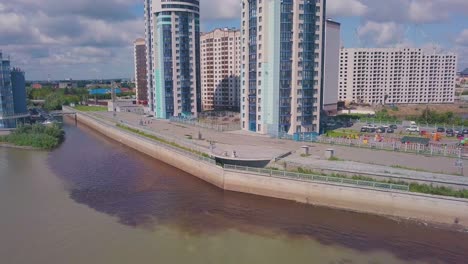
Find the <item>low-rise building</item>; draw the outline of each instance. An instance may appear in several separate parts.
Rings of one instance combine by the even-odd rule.
[[[455,98],[455,77],[457,61],[457,55],[450,53],[443,54],[416,48],[343,48],[340,52],[340,66],[338,99],[347,103],[368,104],[374,105],[381,104],[402,104],[453,103]]]
[[[141,105],[137,104],[137,101],[132,99],[127,100],[121,99],[114,101],[108,101],[108,111],[111,112],[121,112],[134,113],[143,115],[145,112],[145,108]]]
[[[34,89],[42,89],[42,85],[38,83],[34,83],[34,85],[33,83],[31,87]]]
[[[72,88],[77,88],[77,83],[69,81],[65,82],[60,82],[58,83],[58,87],[59,89]]]

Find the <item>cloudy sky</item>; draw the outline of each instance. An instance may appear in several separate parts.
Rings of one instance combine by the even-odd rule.
[[[11,56],[14,65],[24,69],[28,80],[45,80],[50,75],[51,79],[126,78],[133,76],[132,42],[135,38],[143,36],[144,29],[142,0],[1,0],[0,5],[0,50]],[[468,67],[468,0],[328,0],[327,15],[342,23],[342,37],[344,47],[368,47],[401,46],[426,47],[455,52],[459,55],[459,69]],[[240,0],[202,0],[202,30],[209,30],[216,27],[238,26],[239,6]]]

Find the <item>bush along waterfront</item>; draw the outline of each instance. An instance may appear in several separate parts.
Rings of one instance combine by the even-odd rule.
[[[17,146],[26,147],[33,147],[31,148],[50,150],[55,148],[59,146],[63,141],[65,137],[65,133],[57,124],[49,125],[33,124],[35,125],[25,125],[19,127],[9,135],[3,136],[0,137],[0,143],[5,143]]]

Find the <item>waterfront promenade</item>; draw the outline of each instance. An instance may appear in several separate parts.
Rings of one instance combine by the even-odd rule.
[[[92,115],[108,120],[130,124],[184,142],[202,150],[206,153],[221,156],[226,153],[230,156],[234,150],[239,158],[254,159],[268,158],[272,160],[288,153],[294,154],[284,158],[286,162],[303,163],[305,168],[311,164],[327,164],[326,168],[331,166],[342,167],[343,163],[339,161],[329,161],[325,159],[324,154],[327,149],[333,148],[339,160],[353,161],[353,170],[366,170],[368,166],[385,166],[399,174],[419,175],[421,171],[429,173],[453,175],[459,173],[459,169],[455,166],[456,159],[436,156],[432,157],[407,153],[402,153],[368,149],[364,149],[342,146],[300,142],[289,140],[277,139],[244,131],[220,132],[208,129],[199,128],[172,122],[147,118],[131,113],[118,113],[114,120],[113,113],[105,112],[99,112]],[[304,144],[310,146],[310,156],[306,158],[300,157],[299,151]],[[463,160],[464,167],[468,167],[468,160]],[[212,151],[210,147],[210,141],[215,143]],[[468,169],[464,170],[464,176],[468,176]],[[203,140],[197,139],[200,131]],[[147,123],[141,127],[140,120]]]
[[[176,167],[190,174],[227,191],[241,192],[289,200],[321,206],[337,208],[353,211],[383,215],[388,216],[414,219],[422,221],[468,227],[468,200],[450,197],[438,196],[409,192],[407,187],[382,183],[368,182],[358,180],[323,177],[306,174],[299,174],[282,172],[278,173],[271,171],[265,173],[260,169],[248,170],[233,169],[216,165],[208,160],[205,162],[203,155],[199,156],[191,150],[185,147],[180,148],[179,143],[166,141],[160,139],[152,140],[140,130],[129,131],[124,127],[117,126],[122,120],[115,122],[88,114],[78,113],[78,121],[121,143],[168,164]],[[174,149],[177,145],[180,149]]]

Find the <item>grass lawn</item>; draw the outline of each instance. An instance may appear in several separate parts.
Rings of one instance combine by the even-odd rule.
[[[86,112],[98,112],[107,111],[107,107],[99,106],[87,106],[79,105],[74,107],[76,110]]]

